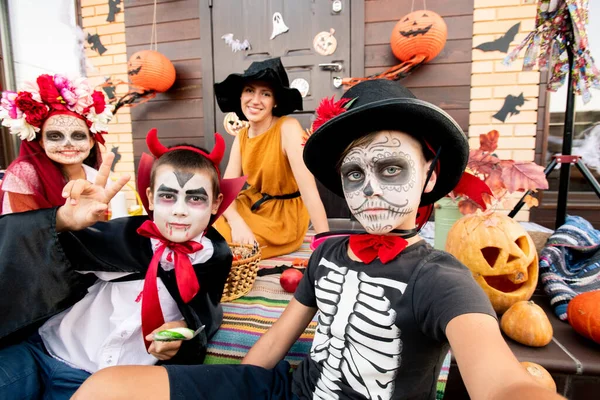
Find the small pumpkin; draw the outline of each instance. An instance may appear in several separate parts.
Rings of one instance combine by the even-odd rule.
[[[538,256],[533,242],[530,236],[520,224],[506,215],[497,213],[479,215],[475,214],[465,216],[457,221],[448,232],[445,250],[453,255],[470,269],[474,278],[488,296],[495,311],[500,314],[504,313],[508,308],[519,301],[529,300],[535,290],[538,279]]]
[[[574,330],[583,336],[600,344],[600,290],[596,290],[589,292],[583,293],[576,296],[569,302],[567,309],[567,317],[570,324]]]
[[[532,301],[520,301],[511,306],[504,314],[501,319],[501,329],[510,338],[522,344],[533,347],[542,347],[547,345],[552,340],[553,334],[553,328],[546,314],[543,309]]]
[[[174,84],[176,76],[176,72],[174,67],[170,60],[165,56],[157,51],[153,50],[143,50],[135,53],[131,56],[128,62],[128,73],[130,82],[134,85],[145,89],[159,92],[165,92]]]
[[[532,362],[525,362],[520,363],[535,380],[537,382],[548,389],[556,393],[557,389],[556,384],[550,373],[546,369],[540,365]]]
[[[400,61],[407,61],[416,56],[421,55],[425,56],[424,62],[428,62],[437,56],[441,52],[445,45],[447,37],[447,25],[440,15],[430,10],[419,10],[410,13],[401,18],[393,28],[390,40],[391,47],[394,54]]]

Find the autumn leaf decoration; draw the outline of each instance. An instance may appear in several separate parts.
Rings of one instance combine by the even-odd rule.
[[[495,129],[485,134],[480,135],[480,148],[470,151],[467,170],[480,179],[490,188],[493,197],[485,193],[481,197],[488,206],[497,203],[502,203],[505,207],[510,207],[506,198],[510,193],[532,191],[548,189],[548,183],[544,172],[544,168],[532,162],[528,161],[500,160],[494,153],[498,146],[499,133]],[[484,209],[480,201],[455,191],[451,196],[460,198],[458,205],[462,214],[469,214],[475,212],[479,209]],[[538,205],[538,200],[528,195],[524,200],[528,206],[533,207]]]
[[[306,129],[302,145],[304,145],[310,136],[325,123],[331,119],[341,114],[351,107],[352,104],[357,98],[350,99],[346,98],[342,98],[338,101],[334,101],[334,95],[330,98],[326,97],[322,99],[319,105],[315,110],[316,117],[312,124],[311,128]]]

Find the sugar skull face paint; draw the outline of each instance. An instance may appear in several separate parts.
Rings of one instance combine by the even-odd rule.
[[[383,234],[397,228],[408,229],[414,227],[416,213],[419,206],[424,176],[423,157],[420,144],[409,135],[394,131],[382,131],[375,135],[370,143],[352,148],[344,157],[340,169],[344,194],[351,212],[368,232]]]
[[[174,242],[186,242],[201,234],[208,225],[212,214],[216,214],[221,200],[213,201],[213,188],[209,175],[201,171],[179,170],[169,165],[162,165],[156,170],[153,194],[148,188],[148,196],[150,209],[154,210],[154,221],[163,236],[168,240]]]
[[[43,127],[41,145],[44,149],[48,157],[53,161],[63,165],[81,164],[89,155],[94,143],[89,132],[86,122],[73,116],[59,114],[51,117],[46,121]]]

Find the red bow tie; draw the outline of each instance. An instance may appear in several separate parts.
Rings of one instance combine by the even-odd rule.
[[[159,240],[160,244],[154,253],[148,268],[145,278],[142,297],[141,315],[142,319],[142,329],[144,340],[146,336],[165,323],[158,295],[157,282],[158,265],[166,248],[172,250],[174,254],[174,267],[178,289],[182,299],[186,303],[192,300],[199,290],[200,286],[191,262],[187,255],[191,254],[203,249],[202,244],[194,241],[190,241],[183,243],[177,243],[171,242],[165,239],[160,232],[153,221],[147,219],[136,231],[142,236]],[[150,342],[145,341],[146,348],[150,347]]]
[[[408,244],[407,240],[399,236],[389,235],[354,234],[356,235],[350,235],[349,242],[350,249],[360,260],[367,264],[371,262],[377,257],[385,264],[397,257],[397,255],[405,249]]]

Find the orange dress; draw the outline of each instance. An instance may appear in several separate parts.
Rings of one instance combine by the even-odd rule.
[[[262,258],[268,258],[293,252],[300,247],[307,231],[309,222],[309,214],[300,196],[289,199],[270,199],[262,203],[257,210],[252,211],[251,207],[266,194],[273,196],[280,196],[296,193],[299,189],[287,157],[283,151],[281,137],[281,126],[286,117],[281,117],[268,131],[256,137],[248,138],[248,128],[243,128],[238,134],[241,154],[243,174],[247,176],[247,181],[250,187],[240,192],[235,202],[238,212],[252,231],[261,247]],[[231,228],[222,216],[216,222],[214,226],[228,242],[231,242]]]

